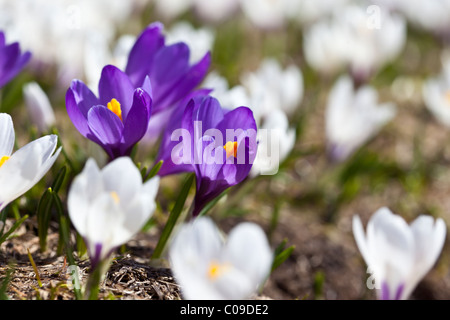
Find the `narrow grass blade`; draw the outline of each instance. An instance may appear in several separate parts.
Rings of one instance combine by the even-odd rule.
[[[171,212],[157,244],[152,256],[152,259],[159,259],[164,251],[167,242],[172,232],[183,209],[188,195],[194,180],[195,176],[194,174],[191,174],[183,186],[183,187]]]
[[[21,218],[22,219],[17,220],[11,228],[5,233],[0,237],[0,244],[7,240],[14,231],[28,218],[28,215],[26,215]]]
[[[163,160],[161,160],[156,164],[155,164],[151,170],[148,173],[144,180],[145,180],[144,182],[152,178],[157,175],[163,163]]]
[[[39,287],[42,287],[42,283],[40,277],[39,272],[32,256],[28,248],[27,247],[27,251],[28,257],[30,261],[36,275],[36,277]]]

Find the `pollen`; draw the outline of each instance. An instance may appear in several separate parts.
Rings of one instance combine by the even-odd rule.
[[[236,142],[229,141],[224,145],[224,149],[226,150],[226,158],[229,158],[232,154],[236,159],[237,155],[237,151],[238,143]]]
[[[216,262],[211,262],[208,269],[208,278],[211,280],[215,280],[223,274],[227,272],[229,269],[229,265],[227,264],[220,264]]]
[[[119,117],[121,121],[123,121],[122,116],[121,106],[119,102],[114,98],[107,104],[107,108],[110,110]]]
[[[116,204],[119,204],[120,200],[120,198],[118,194],[116,193],[118,192],[113,191],[111,192],[110,193],[110,194]]]
[[[0,158],[0,168],[10,157],[8,156],[4,156]]]

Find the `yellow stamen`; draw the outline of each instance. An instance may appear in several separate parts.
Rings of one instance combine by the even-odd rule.
[[[120,198],[118,194],[116,193],[118,192],[112,191],[111,190],[110,194],[116,204],[119,204],[120,200]]]
[[[122,116],[121,106],[119,102],[114,98],[107,104],[107,108],[110,110],[119,117],[121,121],[123,121]]]
[[[208,276],[210,280],[215,280],[220,276],[228,271],[230,267],[228,264],[220,264],[216,262],[211,262],[208,269]]]
[[[232,154],[236,159],[237,155],[237,149],[238,145],[236,141],[235,142],[229,141],[224,145],[224,149],[226,150],[226,158],[229,158]]]
[[[4,156],[0,158],[0,168],[10,157],[8,156]]]

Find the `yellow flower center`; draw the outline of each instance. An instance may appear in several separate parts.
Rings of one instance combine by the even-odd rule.
[[[121,121],[123,121],[122,116],[121,106],[119,102],[114,98],[107,104],[107,108],[110,110],[119,117]]]
[[[220,276],[227,272],[230,268],[230,265],[228,264],[220,264],[214,261],[210,263],[208,270],[208,275],[209,279],[214,281],[215,280]]]
[[[119,204],[120,200],[120,198],[118,194],[116,193],[118,192],[112,191],[111,190],[110,194],[116,204]]]
[[[226,158],[229,158],[232,154],[236,159],[237,155],[237,151],[238,143],[236,142],[228,141],[224,146],[223,148],[226,150]]]
[[[10,157],[8,156],[4,156],[0,158],[0,168]]]

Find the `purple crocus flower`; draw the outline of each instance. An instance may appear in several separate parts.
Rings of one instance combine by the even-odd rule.
[[[197,190],[195,198],[193,216],[198,215],[204,206],[219,195],[229,187],[238,184],[246,178],[251,168],[256,155],[257,147],[256,133],[257,127],[252,111],[246,107],[240,107],[230,111],[222,108],[218,100],[210,96],[198,96],[190,100],[184,111],[181,128],[174,132],[173,138],[183,140],[171,150],[171,168],[165,169],[168,171],[177,172],[176,166],[181,165],[183,170],[187,169],[196,173],[196,184]]]
[[[66,106],[69,117],[79,132],[85,137],[102,146],[112,160],[120,156],[130,155],[133,147],[144,135],[147,130],[150,118],[152,106],[151,87],[148,77],[142,82],[142,87],[136,88],[125,73],[113,66],[109,65],[103,68],[99,84],[99,98],[80,80],[73,80],[66,94]]]
[[[170,45],[165,45],[165,38],[162,33],[163,29],[163,24],[156,22],[151,24],[140,34],[130,52],[125,72],[129,77],[133,85],[136,87],[142,86],[146,78],[149,77],[153,90],[153,115],[148,134],[153,139],[159,135],[171,116],[174,108],[194,90],[203,80],[209,68],[211,61],[210,52],[206,53],[200,61],[193,65],[189,64],[190,51],[188,45],[182,42],[177,43]]]
[[[4,33],[0,31],[0,88],[2,87],[18,74],[23,68],[27,64],[31,57],[31,53],[28,51],[22,54],[21,52],[19,43],[15,42],[8,45],[6,45],[5,37]]]

